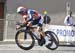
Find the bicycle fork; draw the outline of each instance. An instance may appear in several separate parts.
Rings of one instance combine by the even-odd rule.
[[[28,33],[25,33],[24,36],[24,40],[27,39],[27,35],[26,34]]]

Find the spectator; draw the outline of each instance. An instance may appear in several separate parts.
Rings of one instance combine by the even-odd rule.
[[[64,20],[64,24],[69,26],[73,26],[73,19],[72,12],[70,12],[70,14],[66,16]]]
[[[44,20],[44,24],[49,24],[51,20],[50,16],[47,15],[48,12],[46,11],[44,11],[44,17],[43,15]]]

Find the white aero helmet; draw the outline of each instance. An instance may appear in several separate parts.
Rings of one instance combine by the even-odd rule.
[[[26,8],[21,6],[17,8],[17,13],[22,13],[26,11]]]

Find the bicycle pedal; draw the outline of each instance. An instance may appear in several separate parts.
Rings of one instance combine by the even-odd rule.
[[[38,45],[43,46],[43,43],[42,45],[41,40],[38,40]]]

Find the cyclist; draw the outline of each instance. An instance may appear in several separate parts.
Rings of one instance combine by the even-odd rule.
[[[17,13],[21,15],[22,15],[23,19],[23,21],[21,25],[16,28],[18,29],[23,25],[26,23],[28,23],[27,26],[32,27],[32,25],[36,25],[37,24],[38,25],[37,30],[40,34],[41,35],[40,38],[40,42],[41,40],[44,44],[45,42],[44,37],[45,35],[43,31],[42,30],[43,20],[44,22],[43,17],[42,15],[38,13],[38,11],[31,9],[26,8],[21,6],[22,7],[18,7],[17,9]],[[33,28],[32,31],[34,31]],[[42,43],[41,45],[43,45]],[[41,36],[42,36],[42,37],[41,38]]]

